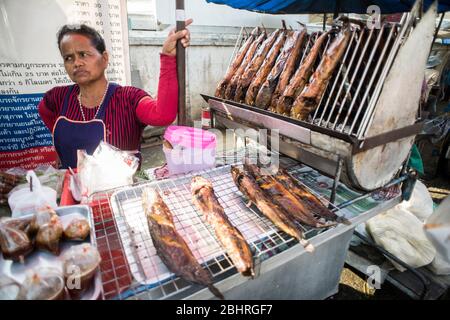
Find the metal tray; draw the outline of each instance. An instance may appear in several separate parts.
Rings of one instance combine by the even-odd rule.
[[[59,257],[47,252],[35,250],[30,254],[25,257],[25,263],[23,264],[9,260],[5,260],[0,253],[0,273],[6,275],[21,284],[25,280],[26,272],[31,269],[43,267],[51,267],[60,269],[62,273],[62,262],[61,258],[65,251],[71,248],[71,246],[83,243],[90,243],[95,246],[95,241],[93,225],[89,207],[85,205],[75,205],[71,206],[60,207],[55,210],[58,215],[59,216],[64,227],[73,219],[79,217],[87,219],[90,227],[90,235],[84,242],[63,240],[60,243],[60,247],[61,251]],[[95,300],[99,298],[102,292],[102,286],[99,270],[97,272],[94,279],[94,285],[81,296],[81,300]],[[66,294],[66,299],[70,299],[68,294]],[[31,216],[24,216],[23,218],[27,218]]]

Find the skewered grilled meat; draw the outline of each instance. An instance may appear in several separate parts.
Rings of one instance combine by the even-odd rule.
[[[250,164],[246,161],[243,168],[248,171],[253,177],[260,187],[266,194],[269,197],[277,204],[285,210],[293,220],[317,228],[328,227],[336,223],[323,223],[316,219],[313,214],[305,204],[303,199],[299,199],[292,194],[289,189],[285,188],[281,183],[274,179],[272,175],[264,173],[260,168],[253,164]]]
[[[351,34],[348,24],[340,33],[327,50],[320,63],[317,69],[312,76],[308,85],[297,98],[294,102],[291,111],[291,116],[301,120],[306,120],[311,111],[318,107],[322,96],[326,89],[328,83],[336,67],[340,61],[344,53],[350,38]]]
[[[328,37],[330,33],[326,32],[328,33],[324,33],[315,41],[313,46],[304,60],[295,73],[292,77],[288,85],[285,89],[277,104],[277,113],[287,115],[289,115],[293,103],[303,90],[309,79],[313,70],[313,67],[319,54],[321,48]]]
[[[148,187],[143,192],[143,206],[145,214],[147,218],[150,234],[158,255],[169,270],[178,276],[190,282],[200,284],[208,287],[211,292],[218,298],[223,299],[223,295],[219,291],[212,283],[212,279],[210,275],[198,262],[182,237],[176,230],[171,212],[157,191]]]
[[[235,96],[237,86],[239,85],[240,78],[243,73],[245,69],[251,62],[253,58],[255,53],[266,37],[266,33],[262,32],[259,36],[251,45],[246,54],[244,59],[238,69],[234,74],[227,87],[225,91],[224,98],[226,99],[233,100]]]
[[[252,32],[240,49],[232,63],[228,69],[224,77],[218,85],[215,94],[216,97],[223,98],[227,87],[234,74],[236,73],[250,47],[257,37],[259,33],[259,29],[257,26]]]
[[[0,246],[4,259],[11,259],[14,261],[20,261],[22,264],[24,261],[24,257],[33,251],[33,245],[28,236],[24,231],[8,226],[4,224],[0,224]]]
[[[281,230],[285,232],[299,241],[301,245],[303,245],[306,251],[311,252],[315,249],[313,247],[308,241],[304,239],[302,231],[297,227],[284,210],[272,202],[271,199],[266,196],[253,178],[247,173],[235,166],[232,166],[231,170],[231,174],[236,185],[246,198],[253,202],[262,214],[268,218],[276,226]]]
[[[307,33],[305,29],[298,31],[293,31],[291,37],[286,40],[285,46],[272,72],[276,73],[280,72],[278,80],[274,79],[271,80],[277,83],[274,91],[270,101],[269,102],[270,107],[269,107],[271,111],[276,112],[277,110],[276,106],[278,101],[279,97],[287,86],[292,75],[299,56],[300,56],[302,46]],[[271,81],[270,75],[267,81]],[[262,102],[266,104],[266,101]]]
[[[197,176],[192,179],[191,186],[192,200],[202,214],[205,219],[213,228],[218,239],[230,257],[239,272],[245,276],[254,276],[253,257],[249,246],[245,239],[239,230],[233,226],[226,215],[215,194],[211,182],[201,176]]]
[[[308,191],[305,187],[300,184],[284,169],[280,168],[278,172],[275,175],[275,179],[304,203],[305,207],[311,212],[326,219],[342,223],[347,225],[351,224],[345,217],[341,217],[337,215],[327,208],[315,195]]]
[[[254,105],[255,100],[261,86],[264,82],[271,71],[275,63],[279,53],[284,44],[286,36],[286,32],[284,31],[279,34],[277,39],[264,60],[264,62],[251,83],[247,91],[245,98],[245,103],[248,105]]]
[[[261,45],[258,50],[251,62],[246,68],[243,73],[241,77],[237,88],[235,96],[235,101],[239,102],[243,102],[245,99],[245,95],[255,75],[258,71],[263,63],[269,51],[278,37],[281,31],[282,30],[278,29],[273,32],[270,35]]]

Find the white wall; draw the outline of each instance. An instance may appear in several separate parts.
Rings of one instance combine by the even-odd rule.
[[[257,13],[243,10],[234,9],[227,6],[208,3],[204,0],[185,0],[186,17],[190,17],[194,19],[194,25],[224,26],[249,26],[259,26],[263,23],[265,27],[272,28],[277,28],[281,26],[281,20],[283,19],[294,28],[298,26],[296,21],[300,21],[304,23],[308,23],[308,15],[273,15]],[[175,24],[175,0],[154,0],[156,5],[156,17],[159,22],[163,24]],[[151,0],[145,0],[150,2]]]

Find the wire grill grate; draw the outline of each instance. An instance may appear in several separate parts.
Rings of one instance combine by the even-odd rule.
[[[185,240],[199,262],[211,273],[215,282],[223,279],[237,272],[232,262],[219,243],[211,227],[204,222],[191,200],[190,185],[193,175],[186,175],[176,178],[146,183],[119,189],[109,192],[94,195],[91,199],[96,238],[102,258],[101,269],[104,294],[105,299],[123,299],[127,298],[158,299],[183,298],[204,288],[197,285],[193,285],[171,273],[157,255],[150,236],[141,203],[141,195],[144,188],[152,187],[157,189],[173,214],[175,226]],[[196,173],[210,180],[213,184],[215,192],[231,223],[239,229],[249,244],[254,255],[256,270],[261,262],[295,245],[297,241],[278,229],[252,206],[248,207],[244,199],[231,178],[230,164],[221,167]],[[302,227],[307,239],[327,230]],[[326,199],[306,186],[311,191],[321,198],[324,203],[329,204]],[[293,167],[288,170],[295,176],[299,168]]]

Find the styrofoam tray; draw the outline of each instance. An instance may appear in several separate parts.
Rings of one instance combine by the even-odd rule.
[[[64,229],[74,218],[84,218],[89,222],[90,228],[90,235],[84,242],[76,241],[60,240],[60,255],[56,256],[51,253],[36,249],[30,254],[26,256],[24,264],[10,260],[5,260],[2,254],[0,254],[0,274],[3,274],[11,278],[20,284],[24,282],[27,271],[36,268],[50,267],[59,269],[63,273],[63,263],[61,258],[65,252],[70,249],[73,245],[77,245],[83,243],[90,243],[95,246],[93,234],[94,230],[90,216],[90,208],[85,205],[77,205],[73,206],[60,207],[55,210],[59,217]],[[97,272],[94,280],[94,284],[82,295],[81,300],[94,300],[98,299],[101,293],[102,287],[99,270]],[[66,299],[70,299],[68,294],[66,294]],[[24,216],[23,218],[27,218],[31,216]]]

